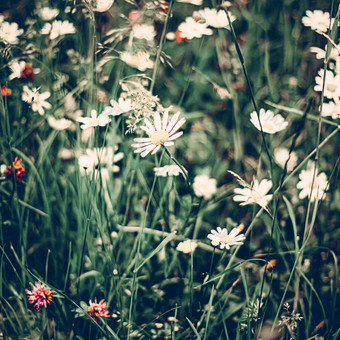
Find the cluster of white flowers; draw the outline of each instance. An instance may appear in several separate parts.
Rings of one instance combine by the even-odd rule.
[[[41,31],[41,34],[45,35],[49,35],[49,39],[53,40],[61,36],[68,34],[73,34],[77,31],[76,30],[73,24],[68,21],[53,20],[52,24],[48,23],[46,23],[43,27]]]
[[[19,28],[18,24],[16,22],[10,23],[6,21],[4,21],[4,17],[0,14],[0,41],[3,41],[4,43],[11,44],[16,44],[19,42],[18,37],[19,36],[23,34],[24,30]]]
[[[340,60],[339,49],[340,45],[332,46],[328,47],[332,49],[329,57],[332,62],[328,64],[328,69],[321,68],[318,72],[318,74],[315,78],[315,83],[314,90],[317,92],[322,92],[328,101],[323,104],[321,114],[325,117],[331,117],[332,119],[336,119],[340,117]],[[312,11],[308,10],[306,12],[306,16],[302,18],[302,23],[313,30],[318,31],[323,33],[328,31],[328,28],[333,26],[335,18],[330,18],[330,13],[319,10]],[[326,51],[327,45],[323,49],[316,47],[311,47],[310,50],[312,53],[316,53],[316,59],[324,59],[326,56]],[[325,87],[323,84],[325,81]]]

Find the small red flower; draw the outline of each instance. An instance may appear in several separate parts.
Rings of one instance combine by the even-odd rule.
[[[140,15],[139,11],[137,10],[132,10],[129,14],[129,19],[134,20],[138,19]]]
[[[1,86],[2,95],[5,96],[10,96],[12,94],[12,90],[8,88],[4,87],[6,86]]]
[[[21,77],[21,78],[26,79],[29,81],[33,82],[34,80],[34,69],[32,65],[32,64],[27,62],[22,70]]]
[[[50,289],[46,287],[42,284],[38,282],[36,282],[35,287],[31,282],[30,285],[33,291],[26,290],[27,297],[30,304],[34,304],[34,306],[37,310],[39,312],[42,306],[47,307],[47,305],[51,304],[52,298],[54,294]]]
[[[87,314],[94,318],[95,321],[98,322],[99,317],[108,317],[110,316],[108,311],[106,310],[107,306],[107,303],[102,300],[98,303],[97,302],[95,298],[95,302],[92,302],[90,299],[89,304],[90,304],[87,308]]]
[[[20,159],[18,159],[18,155],[14,160],[13,164],[8,165],[7,169],[4,171],[4,175],[5,173],[7,179],[13,179],[13,173],[15,176],[16,180],[20,181],[21,178],[24,177],[25,173],[25,168],[24,168],[21,163],[22,161],[21,157]]]
[[[187,37],[184,35],[182,31],[178,30],[175,33],[176,40],[179,42],[183,42],[187,41]]]

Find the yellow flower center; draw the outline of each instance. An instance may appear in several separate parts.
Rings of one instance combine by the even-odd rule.
[[[261,124],[263,125],[262,126],[263,130],[272,131],[274,128],[273,124],[265,122]]]
[[[220,239],[220,242],[227,244],[232,242],[232,236],[231,238],[228,234],[227,236],[225,236]]]
[[[151,143],[157,146],[163,144],[169,140],[169,134],[167,131],[163,130],[157,130],[151,137]]]
[[[258,192],[254,191],[253,190],[250,196],[250,197],[256,201],[256,202],[261,200],[262,198],[262,197]]]

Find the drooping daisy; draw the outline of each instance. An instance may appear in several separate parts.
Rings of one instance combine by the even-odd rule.
[[[143,24],[134,24],[132,28],[133,37],[136,39],[143,39],[149,41],[153,41],[155,36],[156,36],[156,32],[155,29],[153,25]]]
[[[274,153],[274,157],[277,164],[282,168],[284,168],[287,161],[287,172],[288,171],[292,171],[295,167],[297,164],[298,159],[296,154],[295,152],[291,152],[291,154],[289,154],[289,150],[285,148],[276,148]]]
[[[179,116],[181,112],[177,112],[168,123],[168,112],[165,110],[162,121],[160,115],[156,110],[154,117],[154,127],[151,123],[147,118],[143,119],[146,125],[141,127],[149,136],[145,138],[136,138],[133,140],[137,143],[132,145],[132,147],[136,148],[135,153],[141,153],[141,157],[144,157],[151,152],[151,154],[155,154],[161,147],[163,145],[166,147],[174,145],[173,141],[182,135],[184,131],[177,132],[180,127],[187,121],[183,117],[178,121]]]
[[[132,54],[128,52],[125,52],[121,53],[120,59],[127,64],[132,67],[136,68],[140,71],[145,71],[146,69],[150,69],[154,67],[154,63],[155,62],[150,59],[150,54],[147,52],[144,52],[140,51],[135,54]]]
[[[47,23],[43,26],[43,27],[41,31],[42,34],[49,34],[49,39],[53,40],[61,36],[68,34],[72,34],[76,32],[74,25],[68,21],[64,21],[56,20],[51,23],[53,24]]]
[[[204,19],[206,25],[209,26],[217,28],[228,28],[229,30],[229,23],[226,12],[224,10],[220,10],[218,11],[214,8],[204,8],[204,9],[197,11],[193,12],[193,17],[196,19]],[[232,22],[237,19],[236,18],[236,17],[230,14],[229,15],[231,22]]]
[[[225,249],[229,250],[230,246],[237,245],[242,245],[244,240],[246,238],[244,234],[239,234],[243,229],[243,225],[238,226],[240,227],[235,228],[234,227],[230,233],[229,234],[226,228],[223,228],[217,227],[217,230],[211,230],[211,235],[210,233],[207,237],[211,240],[212,245],[217,247],[218,246],[222,249],[226,248]]]
[[[330,24],[330,15],[328,12],[324,12],[320,10],[316,10],[312,11],[308,10],[306,12],[306,16],[302,17],[302,22],[305,26],[309,27],[313,30],[317,30],[323,32],[327,32],[328,28]]]
[[[242,206],[251,204],[255,203],[259,205],[264,208],[266,207],[268,203],[271,199],[273,195],[267,195],[272,186],[272,181],[264,179],[260,182],[255,178],[252,188],[245,187],[243,188],[234,188],[234,192],[236,194],[233,199],[234,201],[239,202]]]
[[[178,26],[178,31],[182,33],[181,34],[182,39],[186,39],[190,40],[194,38],[201,38],[203,34],[204,35],[212,35],[213,31],[209,28],[208,28],[206,23],[201,23],[203,22],[197,21],[191,17],[187,17],[185,21]]]
[[[187,241],[181,242],[179,243],[176,248],[177,250],[182,252],[186,254],[189,254],[194,251],[197,247],[197,243],[195,241],[189,240],[185,240]]]
[[[47,307],[47,305],[51,304],[52,298],[54,294],[54,292],[53,292],[43,284],[37,282],[34,286],[31,282],[30,285],[32,289],[31,291],[27,290],[26,291],[27,296],[29,304],[34,304],[34,307],[38,310],[36,311],[40,311],[41,307]]]
[[[251,113],[251,119],[250,119],[254,126],[260,131],[261,131],[260,123],[261,121],[263,132],[271,134],[284,130],[288,125],[288,124],[282,116],[278,114],[274,116],[273,112],[269,110],[265,111],[264,109],[260,109],[259,116],[260,114],[260,122],[259,121],[257,114],[255,111]]]
[[[19,29],[19,27],[17,23],[13,22],[14,23],[10,23],[8,22],[4,21],[0,23],[0,40],[2,40],[7,43],[12,44],[16,44],[19,42],[18,38],[24,31],[23,29]]]
[[[96,299],[95,298],[95,302],[89,301],[89,305],[87,308],[87,314],[94,318],[94,319],[97,323],[99,319],[99,317],[109,317],[110,315],[108,311],[107,310],[107,302],[106,302],[103,300],[101,300],[98,304]]]
[[[114,100],[111,100],[110,102],[111,106],[106,106],[102,113],[103,114],[105,114],[109,116],[111,115],[113,116],[117,116],[127,112],[133,109],[131,102],[131,99],[125,99],[121,97],[118,100],[118,102]]]
[[[321,115],[325,117],[330,117],[333,119],[335,119],[340,118],[340,103],[339,101],[335,103],[334,102],[324,103],[323,103]]]
[[[217,189],[217,183],[216,179],[210,178],[206,175],[199,175],[194,178],[193,187],[194,192],[196,196],[206,198],[204,199],[209,199],[213,196],[212,195],[216,193]]]
[[[334,75],[332,71],[328,70],[326,70],[326,76],[324,92],[324,96],[330,99],[332,99],[336,101],[340,98],[340,76],[338,75]],[[316,85],[314,86],[314,90],[318,92],[323,92],[324,70],[320,69],[317,76],[315,78]]]
[[[306,170],[302,170],[299,176],[300,181],[297,184],[297,188],[302,190],[299,194],[299,199],[303,199],[310,196],[310,200],[314,202],[316,197],[319,200],[324,198],[325,196],[324,192],[326,191],[328,184],[327,178],[326,174],[322,172],[319,175],[316,169],[315,174],[314,183],[313,178],[315,163],[309,162]],[[313,188],[311,187],[313,183]]]
[[[45,114],[44,113],[44,108],[47,109],[51,109],[52,105],[48,102],[45,100],[50,97],[50,92],[47,91],[43,93],[39,93],[38,89],[34,88],[33,90],[29,89],[28,86],[23,86],[22,100],[32,105],[32,109],[35,113],[36,111],[41,115]]]
[[[182,173],[183,173],[182,169],[177,165],[165,165],[167,166],[160,167],[156,167],[153,169],[155,173],[156,176],[166,177],[169,176],[177,176]]]
[[[82,128],[80,129],[87,129],[91,127],[95,127],[100,126],[102,127],[107,125],[107,124],[111,122],[111,120],[106,114],[102,114],[98,115],[96,110],[91,110],[91,117],[80,117],[76,120],[84,125],[79,126]]]

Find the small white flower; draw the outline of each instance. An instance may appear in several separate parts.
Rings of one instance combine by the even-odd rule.
[[[40,9],[39,12],[38,11],[40,17],[45,21],[49,21],[53,19],[59,14],[59,10],[54,8],[44,7]]]
[[[155,167],[153,170],[155,171],[155,175],[158,176],[164,177],[171,176],[177,176],[181,173],[183,173],[181,169],[178,165],[165,165],[167,166],[159,167]]]
[[[288,121],[287,123],[282,116],[278,114],[274,116],[273,112],[269,110],[265,111],[264,109],[261,109],[259,113],[263,132],[271,134],[284,130],[288,125]],[[250,119],[254,126],[260,131],[261,131],[260,123],[256,112],[255,111],[251,113],[251,119]]]
[[[334,75],[332,71],[328,70],[326,70],[326,78],[324,92],[324,96],[330,99],[332,99],[336,101],[339,99],[340,95],[340,76],[336,75]],[[314,90],[318,92],[323,92],[324,70],[320,69],[317,76],[315,78],[316,85],[314,86]]]
[[[21,78],[23,69],[25,68],[26,63],[25,61],[21,61],[19,62],[14,60],[8,65],[12,72],[9,76],[9,80],[12,80],[16,78]]]
[[[93,10],[99,12],[104,12],[108,10],[112,7],[114,0],[93,0],[94,4]]]
[[[284,148],[276,148],[274,152],[274,157],[277,164],[282,168],[284,168],[286,163],[289,157],[289,160],[287,164],[287,171],[292,171],[295,167],[297,164],[298,159],[296,154],[295,152],[291,152],[290,156],[289,154],[289,150]]]
[[[181,118],[178,122],[180,112],[177,112],[168,123],[168,112],[165,110],[162,121],[159,112],[155,112],[154,119],[154,127],[151,123],[146,117],[144,120],[146,126],[140,127],[150,136],[145,138],[136,138],[133,140],[137,143],[132,145],[132,147],[136,148],[135,153],[141,153],[141,157],[144,157],[151,152],[151,154],[155,154],[161,147],[163,145],[167,147],[174,145],[173,141],[182,135],[184,131],[177,132],[180,127],[186,122],[185,118]]]
[[[143,39],[149,41],[153,41],[155,36],[156,36],[156,32],[154,27],[153,25],[143,24],[134,24],[132,30],[134,39]]]
[[[212,195],[216,193],[217,189],[217,183],[216,179],[210,178],[206,175],[199,175],[194,178],[193,189],[195,193],[195,195],[199,197],[204,197],[205,199],[209,199],[213,196]]]
[[[181,33],[181,37],[190,40],[194,38],[201,38],[203,34],[204,35],[212,35],[213,31],[209,28],[208,28],[206,24],[195,20],[195,19],[191,17],[187,17],[185,21],[178,26],[178,31],[182,32]]]
[[[318,47],[311,47],[310,50],[312,53],[316,53],[316,58],[319,59],[324,59],[326,55],[326,52],[327,44],[324,49],[322,49]],[[336,60],[338,58],[339,54],[337,49],[333,47],[332,47],[330,55],[330,59]],[[340,45],[337,45],[337,48],[340,49]]]
[[[222,249],[226,248],[225,249],[229,250],[230,246],[237,245],[242,245],[244,240],[246,238],[244,234],[239,234],[243,229],[243,225],[238,226],[240,227],[235,228],[234,227],[230,233],[229,234],[226,228],[221,229],[220,227],[217,227],[217,230],[211,230],[211,235],[210,233],[207,237],[211,240],[211,244],[214,246],[219,246],[221,250]]]
[[[188,3],[190,4],[199,6],[203,4],[203,0],[177,0],[177,2],[184,3]]]
[[[64,118],[60,119],[57,119],[52,116],[49,116],[48,119],[47,119],[50,126],[51,127],[56,130],[60,130],[59,131],[67,129],[71,127],[72,125],[72,121]]]
[[[189,254],[195,250],[197,246],[197,243],[191,240],[187,240],[183,242],[181,242],[179,243],[176,248],[177,250],[182,252],[186,254]]]
[[[315,177],[313,182],[313,178],[315,163],[313,162],[309,162],[306,170],[302,170],[299,176],[300,181],[297,184],[297,188],[302,190],[299,194],[299,199],[303,199],[310,196],[312,203],[316,198],[319,200],[325,197],[324,193],[327,188],[328,184],[326,173],[322,173],[318,174],[316,170]],[[312,189],[312,182],[314,187]]]
[[[232,199],[237,202],[243,202],[239,205],[246,205],[255,203],[260,205],[261,207],[265,208],[272,197],[272,195],[267,195],[272,186],[272,181],[264,179],[260,182],[255,178],[252,188],[235,188],[234,191],[237,195]]]
[[[138,69],[138,70],[143,72],[147,69],[151,69],[154,65],[154,61],[150,60],[150,56],[149,53],[140,51],[136,54],[132,54],[127,52],[123,52],[120,57],[122,61],[123,61],[130,66]]]
[[[60,36],[68,34],[72,34],[76,32],[74,25],[68,21],[64,21],[56,20],[52,22],[52,26],[50,23],[46,23],[42,29],[41,32],[43,34],[49,34],[50,39],[52,40],[57,38]]]
[[[204,19],[207,26],[211,26],[217,28],[225,28],[229,29],[229,23],[226,12],[224,10],[220,10],[218,11],[214,8],[204,8],[204,9],[197,11],[193,12],[193,17],[196,18]],[[229,14],[229,16],[232,23],[237,18],[231,14]]]
[[[24,31],[23,29],[19,29],[19,27],[17,23],[13,22],[14,23],[10,23],[8,22],[4,21],[0,23],[0,40],[2,40],[10,44],[16,44],[19,42],[18,38]]]
[[[102,113],[103,114],[105,114],[109,116],[111,115],[113,116],[117,116],[132,110],[131,99],[125,99],[121,97],[120,97],[117,102],[113,100],[110,101],[111,106],[107,106]]]
[[[339,101],[335,103],[334,102],[324,103],[323,102],[322,111],[322,116],[326,117],[330,116],[333,120],[334,119],[340,118],[340,103]]]
[[[50,97],[50,92],[47,91],[43,93],[38,93],[38,89],[34,88],[33,90],[29,89],[28,86],[23,86],[22,100],[32,105],[32,109],[35,113],[36,111],[41,115],[45,114],[44,113],[44,108],[47,109],[51,109],[52,105],[48,102],[45,100]]]
[[[316,10],[312,11],[308,10],[306,12],[306,16],[302,17],[302,22],[305,26],[309,27],[313,30],[317,30],[323,32],[327,32],[328,28],[330,24],[330,15],[328,12],[324,12],[320,10]]]
[[[99,114],[101,115],[97,116],[97,111],[95,110],[91,110],[91,117],[80,117],[76,120],[84,125],[81,125],[81,129],[87,129],[91,127],[95,127],[100,126],[102,127],[107,125],[107,124],[111,122],[111,120],[108,116],[104,114]]]

